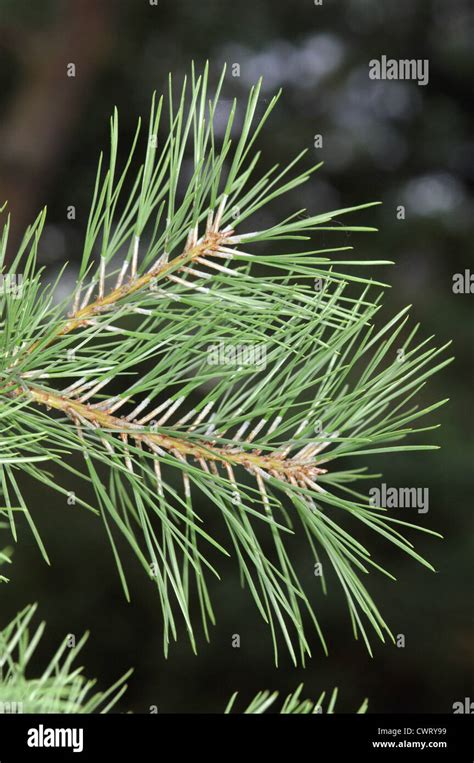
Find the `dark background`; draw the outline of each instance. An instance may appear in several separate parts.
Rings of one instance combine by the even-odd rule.
[[[452,401],[436,415],[443,428],[423,439],[443,445],[440,451],[368,458],[370,469],[381,470],[388,485],[429,486],[431,511],[420,520],[446,537],[444,541],[416,536],[416,544],[439,571],[434,575],[394,548],[378,545],[378,561],[390,567],[398,583],[371,574],[369,588],[395,634],[406,634],[406,648],[375,644],[374,660],[352,636],[346,605],[336,585],[317,607],[331,651],[326,659],[314,638],[314,656],[305,669],[294,670],[286,656],[275,670],[269,636],[247,591],[240,591],[234,563],[222,567],[223,582],[212,586],[218,621],[210,646],[202,643],[197,657],[192,654],[184,633],[166,662],[162,655],[160,613],[157,598],[130,554],[127,570],[134,601],[125,603],[101,522],[40,486],[27,486],[31,506],[53,562],[52,569],[44,564],[26,528],[14,556],[10,584],[0,589],[2,624],[29,602],[38,600],[49,629],[37,656],[44,658],[66,633],[93,632],[82,658],[87,670],[103,687],[131,665],[137,669],[119,709],[147,713],[151,704],[163,712],[220,711],[236,688],[246,700],[261,687],[289,691],[303,680],[308,697],[337,685],[342,693],[338,709],[350,711],[367,695],[373,712],[451,712],[453,702],[472,696],[473,623],[472,618],[472,294],[452,294],[452,274],[471,268],[473,148],[469,122],[470,92],[473,78],[472,15],[467,1],[359,0],[346,1],[280,0],[160,0],[152,7],[147,0],[50,2],[1,1],[0,6],[0,202],[8,198],[15,239],[45,203],[50,211],[40,257],[52,277],[66,259],[74,264],[79,258],[99,149],[108,145],[108,118],[115,104],[119,107],[122,147],[125,152],[139,114],[147,116],[151,91],[162,92],[170,70],[178,82],[194,60],[199,68],[209,58],[213,81],[224,62],[241,64],[240,79],[228,72],[224,96],[244,95],[261,73],[265,77],[262,100],[282,86],[285,91],[268,125],[263,143],[266,164],[288,161],[305,146],[310,149],[309,161],[325,160],[324,166],[297,195],[272,209],[276,219],[303,205],[312,213],[373,200],[384,202],[355,221],[378,226],[380,233],[357,237],[357,255],[396,261],[383,275],[393,286],[385,296],[385,316],[413,302],[413,317],[442,344],[452,337],[457,361],[433,379],[421,403],[449,396]],[[423,88],[414,82],[369,80],[367,62],[384,54],[394,58],[429,58],[429,84]],[[77,78],[65,77],[68,62],[76,63]],[[66,206],[76,205],[77,220],[67,221]],[[230,646],[233,633],[241,635],[241,649]],[[323,135],[323,149],[314,149],[314,135]],[[406,220],[397,220],[397,205],[406,207]]]

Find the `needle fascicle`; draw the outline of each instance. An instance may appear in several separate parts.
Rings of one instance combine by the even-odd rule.
[[[122,284],[127,271],[129,266],[129,261],[125,260],[123,263],[116,282],[115,289],[116,289],[120,288]]]
[[[153,459],[154,470],[156,478],[157,488],[158,495],[162,498],[164,497],[164,493],[162,479],[160,461],[156,458]]]
[[[251,443],[267,422],[267,419],[263,418],[258,423],[250,433],[246,439],[246,443]]]
[[[234,438],[232,438],[238,442],[241,441],[243,435],[246,431],[250,425],[250,421],[245,421],[240,427],[236,433]]]
[[[121,398],[109,408],[107,409],[107,413],[110,414],[114,413],[116,411],[130,400],[131,396],[132,395],[128,395],[128,396]]]
[[[167,408],[172,402],[172,398],[168,398],[164,403],[162,403],[158,406],[139,420],[138,423],[142,425],[153,419],[157,415]]]
[[[132,474],[134,473],[133,466],[130,456],[128,446],[127,448],[128,442],[128,438],[127,434],[122,432],[120,436],[124,444],[125,458],[125,463],[127,468]]]
[[[215,401],[210,401],[202,410],[198,415],[195,420],[192,424],[188,429],[189,432],[194,431],[201,422],[206,418],[208,414],[211,410],[215,403]]]
[[[131,273],[131,279],[135,278],[137,274],[138,262],[138,256],[140,241],[140,236],[136,235],[133,242],[132,264]]]
[[[147,397],[142,401],[125,417],[127,421],[134,421],[139,413],[147,407],[151,403],[150,399]]]
[[[94,279],[91,284],[90,284],[80,305],[80,310],[82,310],[88,305],[96,285],[96,281]]]
[[[181,397],[176,399],[170,409],[164,414],[162,418],[158,420],[156,426],[161,426],[170,418],[177,408],[181,405],[185,398]]]
[[[106,262],[105,257],[100,257],[99,280],[99,299],[103,298],[105,291],[105,270]]]
[[[88,391],[85,395],[79,398],[79,402],[83,403],[87,401],[91,397],[92,397],[101,389],[105,386],[111,382],[111,378],[109,377],[99,382]]]
[[[222,198],[220,203],[212,225],[212,229],[215,233],[219,231],[220,225],[225,209],[228,198],[228,194],[223,194]]]

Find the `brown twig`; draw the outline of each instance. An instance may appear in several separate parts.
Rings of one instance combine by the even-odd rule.
[[[115,288],[81,308],[74,311],[63,324],[58,327],[48,342],[48,346],[58,338],[86,325],[94,318],[113,307],[122,300],[139,291],[151,286],[160,278],[169,277],[175,271],[179,270],[194,260],[201,259],[203,255],[211,255],[218,251],[221,244],[232,235],[233,230],[222,232],[208,231],[203,238],[191,247],[186,247],[182,253],[169,262],[162,262],[160,258],[154,266],[147,272],[139,277],[131,278],[125,283]],[[25,352],[31,352],[39,346],[40,339],[29,346]]]
[[[250,450],[238,449],[232,446],[219,447],[212,441],[194,441],[185,437],[171,436],[148,429],[136,421],[131,421],[126,417],[115,416],[108,410],[104,411],[90,404],[74,399],[51,390],[46,390],[32,385],[28,387],[28,394],[33,401],[48,408],[61,411],[67,415],[76,423],[88,424],[92,427],[117,433],[123,440],[132,439],[137,443],[145,445],[155,452],[161,450],[181,458],[192,458],[199,462],[212,462],[216,464],[242,467],[260,479],[272,476],[290,483],[322,490],[314,481],[320,474],[324,474],[327,470],[318,467],[312,458],[301,457],[287,458],[285,452],[275,451],[266,455],[259,450]],[[11,394],[15,396],[25,395],[25,390],[16,389]]]

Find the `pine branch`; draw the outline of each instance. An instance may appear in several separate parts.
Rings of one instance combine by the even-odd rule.
[[[105,286],[105,271],[102,259],[98,290],[99,294],[93,302],[89,302],[96,284],[93,280],[79,308],[81,289],[76,290],[76,307],[65,322],[57,330],[57,336],[63,336],[85,325],[93,325],[93,320],[97,315],[111,310],[124,299],[143,289],[156,287],[157,282],[161,279],[166,278],[179,283],[178,276],[174,275],[175,271],[182,274],[193,272],[188,265],[196,262],[226,272],[224,267],[219,265],[210,263],[205,258],[210,256],[223,257],[229,260],[229,253],[225,253],[221,246],[233,233],[232,229],[221,232],[216,229],[215,225],[211,224],[204,236],[198,239],[196,229],[191,232],[186,247],[181,254],[170,263],[165,261],[165,254],[161,255],[156,263],[142,276],[138,277],[136,253],[132,260],[132,273],[127,283],[122,284],[126,269],[121,268],[115,287],[108,294],[104,294]],[[38,346],[37,342],[26,350],[30,352]],[[135,253],[140,241],[136,238]],[[48,342],[54,341],[54,336]]]
[[[333,714],[338,694],[338,688],[334,689],[328,699],[326,711],[324,708],[324,702],[326,698],[326,693],[324,690],[316,701],[310,700],[302,700],[301,695],[303,688],[303,684],[300,684],[294,692],[288,695],[279,711],[280,714],[319,714],[324,713],[329,714]],[[280,692],[270,692],[266,690],[258,693],[243,712],[245,714],[260,714],[264,713],[273,706]],[[225,711],[225,714],[230,713],[233,708],[238,693],[236,692],[231,698]],[[368,706],[367,698],[355,713],[360,714],[365,714]]]
[[[106,691],[91,693],[95,685],[95,680],[86,679],[82,674],[82,668],[73,667],[74,662],[88,638],[87,632],[76,645],[72,633],[67,636],[39,678],[27,678],[27,672],[30,661],[40,642],[45,628],[44,621],[31,633],[30,626],[37,609],[37,605],[30,605],[18,614],[0,633],[0,713],[107,713],[114,707],[127,688],[126,682],[133,671],[128,672]]]
[[[169,128],[158,153],[160,120],[164,101],[153,99],[144,161],[129,183],[140,124],[122,174],[117,173],[118,115],[111,119],[111,156],[105,175],[101,156],[76,287],[71,300],[54,303],[54,288],[43,287],[36,259],[45,217],[42,212],[27,232],[7,276],[23,271],[21,299],[6,287],[1,297],[0,377],[1,481],[4,514],[17,541],[16,513],[25,515],[45,559],[49,558],[17,480],[21,473],[67,495],[68,490],[47,468],[46,460],[85,481],[95,492],[94,506],[80,494],[76,502],[101,517],[111,544],[126,597],[131,597],[114,536],[117,530],[127,541],[158,591],[163,617],[164,651],[177,636],[176,607],[182,616],[193,648],[197,649],[193,599],[197,598],[206,639],[215,620],[207,576],[220,577],[213,557],[231,552],[209,534],[193,503],[198,492],[218,512],[245,583],[271,632],[276,661],[279,653],[279,631],[295,664],[309,654],[308,619],[326,646],[311,597],[306,594],[291,546],[292,536],[306,540],[309,566],[325,555],[320,587],[327,592],[326,567],[332,567],[345,595],[354,632],[371,649],[364,618],[382,640],[393,637],[361,579],[371,567],[389,575],[354,536],[353,521],[359,522],[429,567],[399,529],[415,526],[387,514],[348,484],[368,477],[364,469],[341,469],[344,458],[435,447],[399,444],[407,435],[428,430],[412,423],[446,401],[420,409],[412,401],[428,378],[451,361],[429,339],[416,343],[417,327],[409,331],[406,308],[378,330],[375,325],[383,283],[347,273],[353,266],[373,267],[387,262],[340,259],[350,247],[281,251],[322,231],[371,232],[372,227],[340,225],[340,216],[368,208],[371,204],[314,215],[299,212],[262,230],[246,231],[246,220],[276,198],[306,183],[319,164],[288,179],[303,153],[280,172],[275,168],[255,178],[259,155],[252,146],[278,98],[272,100],[259,123],[254,125],[260,85],[251,91],[237,140],[231,141],[238,104],[232,104],[222,138],[217,137],[214,120],[225,71],[213,99],[208,100],[207,68],[201,78],[192,73],[190,92],[185,81],[176,109],[170,83]],[[243,347],[265,349],[257,363],[214,361],[211,349]],[[8,220],[0,244],[0,267],[5,260],[9,226]],[[75,468],[73,454],[84,456],[84,472]],[[126,179],[132,192],[121,198]]]
[[[206,469],[207,462],[218,462],[230,470],[233,466],[243,467],[258,479],[268,479],[269,475],[295,484],[300,483],[318,490],[323,490],[312,482],[320,474],[324,474],[328,470],[318,468],[313,460],[314,453],[322,451],[327,443],[319,443],[304,447],[298,457],[284,458],[284,451],[276,451],[270,454],[261,454],[260,450],[248,451],[233,447],[215,447],[215,441],[202,442],[151,432],[144,426],[145,422],[132,417],[118,417],[111,415],[110,409],[100,410],[109,403],[101,403],[99,407],[78,401],[71,397],[25,385],[21,388],[16,388],[11,394],[18,397],[23,397],[27,388],[33,402],[62,411],[68,415],[77,426],[81,424],[97,429],[119,433],[124,443],[130,438],[138,444],[145,444],[152,452],[162,455],[164,450],[180,458],[191,457]],[[257,433],[267,421],[262,419],[245,440],[247,444],[251,443]],[[77,394],[78,387],[69,394]],[[158,490],[162,489],[158,483]]]

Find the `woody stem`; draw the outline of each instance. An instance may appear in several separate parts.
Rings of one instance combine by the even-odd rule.
[[[132,279],[95,300],[77,311],[58,327],[48,342],[48,346],[56,339],[69,333],[82,326],[86,325],[88,321],[132,294],[145,288],[158,279],[167,276],[170,272],[178,269],[187,263],[206,253],[210,253],[217,249],[222,240],[229,236],[232,231],[227,233],[207,232],[202,241],[186,249],[179,255],[169,262],[160,264],[160,261],[152,268],[140,277]],[[26,351],[31,352],[39,345],[39,341],[35,341]]]
[[[224,447],[217,447],[213,442],[203,441],[199,442],[179,437],[166,435],[149,429],[145,431],[143,426],[125,419],[64,396],[52,390],[47,390],[30,385],[27,389],[32,400],[41,405],[62,411],[73,419],[89,422],[92,426],[126,435],[138,442],[154,445],[166,451],[199,460],[210,461],[244,467],[250,471],[270,471],[285,479],[307,468],[313,472],[324,473],[324,469],[318,469],[314,463],[310,464],[283,458],[275,454],[262,455],[258,450],[230,450]],[[16,396],[24,395],[24,390],[18,388],[11,393]]]

